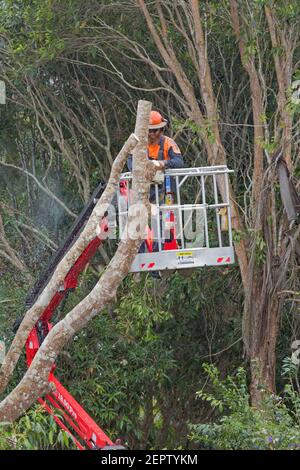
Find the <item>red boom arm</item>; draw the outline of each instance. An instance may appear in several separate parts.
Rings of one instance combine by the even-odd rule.
[[[123,447],[114,444],[71,395],[54,376],[55,365],[49,375],[49,382],[54,385],[54,391],[43,399],[39,397],[39,401],[53,417],[58,425],[69,434],[71,435],[78,449],[119,449]],[[29,367],[43,340],[50,330],[52,325],[49,323],[55,310],[63,299],[68,291],[77,287],[78,277],[103,241],[106,237],[105,235],[108,230],[107,222],[104,218],[100,226],[100,232],[104,237],[97,237],[90,242],[74,264],[66,276],[64,282],[64,289],[55,293],[55,294],[43,312],[39,320],[30,333],[26,343],[26,362]],[[62,418],[57,417],[54,410],[60,410]]]
[[[54,376],[55,364],[49,375],[48,382],[54,385],[54,391],[46,396],[44,399],[40,398],[38,400],[53,417],[56,422],[60,427],[71,435],[77,447],[81,450],[89,448],[94,449],[124,449],[124,447],[114,444],[78,403]],[[50,322],[53,315],[56,309],[69,291],[75,289],[78,284],[78,277],[84,269],[99,247],[107,237],[108,227],[105,217],[100,224],[100,232],[99,236],[93,239],[78,258],[64,279],[64,286],[54,294],[48,305],[44,310],[35,326],[29,334],[26,344],[26,361],[29,368],[35,355],[52,326]],[[175,232],[175,219],[173,211],[169,211],[167,218],[170,228],[171,239],[164,242],[164,250],[170,250],[178,248]],[[95,201],[94,196],[91,201],[73,231],[72,236],[76,235],[84,220],[89,214]],[[145,242],[149,253],[153,251],[153,230],[147,227],[147,234]],[[128,197],[128,188],[125,181],[121,181],[120,186],[120,194],[124,197]],[[31,300],[33,304],[41,290],[45,287],[47,281],[47,277],[46,280],[38,289]],[[55,415],[55,410],[59,410],[61,414],[61,418]],[[99,188],[102,189],[100,185],[97,189],[95,194],[99,196]],[[50,270],[47,274],[48,278],[52,271]],[[69,242],[66,242],[65,249]],[[69,240],[73,241],[72,237]]]

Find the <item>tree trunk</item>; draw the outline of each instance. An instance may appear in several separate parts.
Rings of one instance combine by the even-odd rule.
[[[130,235],[121,239],[116,253],[102,276],[90,294],[82,301],[62,320],[54,326],[45,339],[37,353],[30,367],[18,385],[0,404],[0,421],[13,421],[26,411],[37,398],[49,392],[48,376],[59,353],[67,342],[79,331],[96,315],[114,300],[118,287],[128,272],[143,238],[148,217],[140,217],[137,222],[137,215],[145,215],[145,208],[149,203],[149,190],[151,181],[156,169],[155,165],[147,160],[148,126],[151,103],[144,101],[140,101],[138,106],[137,121],[135,133],[139,141],[133,153],[133,201],[137,208],[129,212],[126,233]],[[64,260],[60,264],[64,265]]]
[[[0,372],[0,393],[4,390],[13,372],[29,334],[43,311],[62,284],[66,275],[76,260],[91,240],[97,236],[99,224],[117,188],[120,174],[126,161],[128,155],[134,148],[137,143],[137,138],[133,133],[127,141],[116,158],[113,165],[109,181],[103,194],[94,209],[84,229],[74,244],[69,250],[64,258],[58,265],[46,289],[42,293],[35,303],[26,313],[2,365]]]
[[[249,266],[249,284],[245,294],[245,304],[243,322],[243,337],[247,356],[250,361],[251,378],[250,389],[251,402],[258,407],[265,393],[275,393],[276,365],[276,346],[284,297],[280,293],[286,288],[292,266],[294,261],[295,243],[299,236],[300,227],[295,226],[292,230],[288,230],[288,220],[284,213],[282,231],[284,235],[278,245],[277,234],[274,230],[275,216],[273,209],[275,205],[273,188],[277,180],[276,168],[277,162],[270,167],[263,181],[264,190],[261,195],[257,213],[258,218],[255,233],[255,238],[252,245]]]
[[[244,329],[244,342],[250,362],[250,370],[251,374],[250,391],[251,401],[253,405],[258,406],[265,394],[276,393],[275,383],[276,371],[276,345],[278,333],[281,307],[283,302],[279,302],[278,294],[273,291],[273,295],[265,289],[265,277],[256,270],[253,274],[255,278],[252,288],[247,295],[246,304],[249,303],[250,311],[245,308],[244,321],[244,326],[248,318],[249,322],[248,329]]]

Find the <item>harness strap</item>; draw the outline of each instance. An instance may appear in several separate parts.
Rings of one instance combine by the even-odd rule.
[[[158,160],[164,160],[164,151],[165,137],[163,136],[162,135],[160,143],[160,147],[158,155]]]

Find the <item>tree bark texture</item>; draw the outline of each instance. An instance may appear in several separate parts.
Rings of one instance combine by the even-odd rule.
[[[13,372],[29,333],[32,329],[43,311],[64,281],[66,275],[76,260],[85,248],[98,234],[99,225],[108,207],[117,188],[119,180],[119,176],[122,171],[128,155],[133,150],[139,140],[136,135],[132,133],[116,158],[112,167],[111,174],[106,188],[95,207],[85,227],[79,237],[63,259],[58,265],[47,287],[38,298],[36,302],[26,313],[7,354],[0,370],[0,392],[4,390]]]
[[[128,272],[140,245],[145,230],[147,219],[140,219],[137,235],[135,238],[121,239],[117,251],[100,279],[89,295],[68,313],[65,318],[53,327],[43,342],[26,374],[14,390],[0,403],[0,421],[12,422],[28,409],[37,398],[49,392],[48,376],[59,353],[67,342],[93,318],[114,299],[118,287]],[[151,109],[151,103],[146,101],[139,101],[134,141],[139,140],[133,152],[133,201],[148,205],[149,191],[153,165],[148,165],[147,154],[149,116]],[[120,158],[118,166],[114,168],[111,183],[111,188],[102,200],[102,204],[106,204],[113,194],[119,179],[119,175],[123,168],[124,158]],[[127,225],[135,225],[136,214],[129,214]],[[97,219],[96,226],[100,221],[101,217]],[[60,264],[64,266],[64,258]],[[104,213],[102,208],[100,215]],[[144,222],[144,226],[139,226]]]
[[[246,50],[246,32],[242,30],[242,14],[239,10],[237,0],[231,0],[231,15],[232,25],[239,47],[242,63],[249,76],[251,95],[254,130],[254,161],[252,181],[252,223],[254,235],[250,249],[250,256],[248,274],[248,285],[245,291],[245,303],[243,319],[243,336],[246,353],[250,363],[251,375],[250,392],[252,403],[258,405],[266,392],[270,393],[275,391],[276,357],[276,343],[278,335],[280,318],[284,298],[279,297],[279,292],[286,287],[287,279],[293,256],[293,242],[286,231],[288,227],[284,218],[288,216],[286,200],[289,195],[280,176],[282,165],[275,162],[278,151],[274,152],[273,160],[266,170],[263,160],[264,153],[263,144],[266,139],[263,123],[263,118],[265,114],[263,85],[255,59],[255,55]],[[276,32],[275,23],[275,14],[265,5],[265,14],[273,46],[276,75],[278,86],[278,111],[284,125],[283,136],[281,142],[284,158],[289,168],[291,167],[291,116],[287,111],[287,93],[290,82],[292,54],[286,53],[293,51],[293,46],[285,41],[284,32]],[[277,171],[279,176],[282,203],[286,214],[279,224],[276,209],[276,196],[274,190],[277,179]],[[284,236],[279,244],[279,230],[283,227]],[[283,51],[282,56],[274,50],[280,45]]]
[[[251,377],[250,390],[251,400],[253,404],[258,406],[266,393],[275,393],[276,363],[276,346],[284,297],[280,294],[286,287],[295,259],[295,248],[300,231],[300,227],[296,225],[289,229],[288,213],[284,215],[284,226],[283,230],[284,234],[277,247],[278,240],[274,236],[273,224],[275,223],[272,210],[273,204],[273,187],[279,175],[280,186],[286,181],[281,178],[280,162],[274,162],[266,172],[257,213],[258,220],[256,233],[259,238],[254,239],[251,249],[251,255],[249,265],[249,285],[245,295],[245,304],[243,320],[243,335],[245,348],[247,356],[250,361]],[[281,203],[285,206],[284,199]],[[263,240],[263,245],[259,244]]]
[[[260,83],[259,74],[254,61],[254,57],[246,51],[245,37],[241,32],[240,21],[237,2],[236,0],[231,0],[231,16],[233,28],[238,44],[242,63],[249,77],[251,94],[252,109],[254,128],[254,157],[252,183],[252,208],[253,218],[255,218],[256,211],[262,186],[263,174],[263,163],[264,153],[263,149],[264,135],[264,131],[263,120],[265,112],[262,88]]]

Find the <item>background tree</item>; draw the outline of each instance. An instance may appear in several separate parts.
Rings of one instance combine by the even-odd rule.
[[[97,333],[87,330],[88,341],[97,353],[95,362],[80,353],[86,338],[83,332],[70,348],[80,365],[68,373],[70,384],[96,414],[102,409],[101,393],[112,401],[105,417],[113,434],[121,425],[136,446],[142,429],[144,443],[170,445],[186,443],[187,420],[206,421],[212,412],[204,403],[195,402],[195,393],[206,380],[198,364],[208,358],[219,365],[223,375],[243,361],[240,338],[243,334],[245,352],[251,366],[251,398],[256,403],[262,398],[260,388],[281,390],[284,380],[277,371],[283,357],[290,354],[290,340],[299,338],[298,306],[299,290],[297,250],[297,216],[289,221],[279,189],[278,172],[284,174],[283,157],[289,170],[288,181],[299,189],[299,104],[297,100],[299,49],[299,7],[296,1],[278,2],[267,0],[191,2],[89,1],[52,2],[41,5],[36,0],[26,3],[10,0],[1,9],[1,78],[7,82],[8,106],[1,108],[0,137],[1,141],[0,192],[1,211],[6,239],[29,274],[34,278],[62,238],[99,179],[107,179],[111,166],[111,158],[133,124],[135,102],[142,97],[149,99],[170,121],[169,131],[182,148],[187,167],[226,162],[235,172],[232,182],[232,198],[235,208],[234,232],[240,269],[231,267],[223,271],[209,269],[195,273],[189,284],[176,274],[158,288],[148,278],[149,290],[160,291],[157,311],[162,313],[152,322],[151,296],[141,305],[141,289],[126,281],[115,302],[97,324]],[[9,327],[22,308],[28,282],[0,252],[0,292],[4,302],[0,304],[0,318],[4,339],[9,343],[13,337]],[[80,287],[83,297],[90,290],[115,250],[115,243],[109,243],[82,278]],[[106,356],[97,350],[103,325],[110,340],[100,342],[112,356],[112,369],[103,366]],[[145,374],[156,345],[164,361],[155,363],[150,386]],[[137,370],[147,385],[143,386],[137,375],[131,375],[130,388],[126,377],[137,360],[141,341],[143,354]],[[166,401],[172,388],[174,404],[180,402],[180,417],[177,421]],[[104,372],[117,378],[96,393],[95,381],[101,382]],[[123,421],[118,394],[129,397],[127,418]],[[88,379],[91,398],[87,399],[82,390]],[[138,326],[146,314],[147,333]],[[125,305],[136,313],[134,317],[125,315]],[[69,364],[67,355],[62,355],[62,365]],[[117,364],[124,359],[129,368]],[[82,364],[90,365],[84,375]],[[74,307],[71,298],[65,307]],[[20,287],[17,291],[10,288],[17,283]],[[120,335],[112,333],[116,325]],[[168,355],[161,354],[165,345]],[[191,189],[190,199],[196,196]]]

